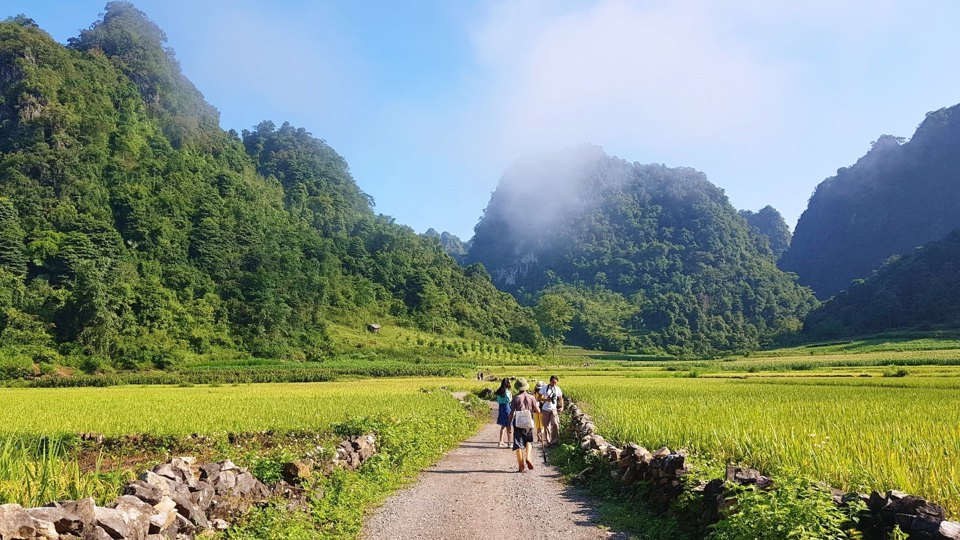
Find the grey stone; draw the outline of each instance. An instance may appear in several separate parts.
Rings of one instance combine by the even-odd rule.
[[[170,498],[165,496],[161,501],[153,506],[153,512],[150,517],[150,534],[161,534],[166,531],[168,531],[175,521],[178,514],[175,502]]]
[[[154,511],[153,506],[135,497],[128,495],[120,497],[111,504],[112,508],[120,512],[128,528],[128,532],[126,538],[130,540],[144,540],[149,533],[150,525],[150,518]]]
[[[173,492],[170,497],[176,505],[176,509],[179,514],[187,519],[193,524],[195,529],[209,529],[209,523],[206,514],[194,502],[189,495],[181,492]]]
[[[112,538],[116,540],[129,538],[131,532],[127,523],[124,519],[124,514],[120,510],[108,508],[96,507],[95,512],[97,525]]]
[[[67,535],[80,536],[84,528],[84,523],[80,516],[61,507],[43,507],[39,508],[30,508],[25,510],[28,515],[38,520],[52,523],[56,531],[60,535]]]
[[[150,504],[158,504],[164,497],[169,498],[170,488],[162,489],[155,484],[149,483],[143,480],[137,480],[128,484],[124,487],[123,494],[135,497]]]
[[[194,486],[190,488],[190,498],[202,511],[206,511],[210,506],[215,496],[215,490],[211,485],[203,481],[197,481]]]
[[[940,540],[960,540],[960,523],[949,521],[944,521],[940,523],[938,532]]]
[[[18,540],[22,539],[29,540],[40,539],[56,540],[59,536],[53,523],[32,517],[19,505],[12,504],[0,505],[0,539],[7,540]]]
[[[200,466],[200,480],[209,482],[213,479],[217,478],[220,472],[220,465],[217,463],[208,463]]]

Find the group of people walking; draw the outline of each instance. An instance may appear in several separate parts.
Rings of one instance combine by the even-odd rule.
[[[563,395],[558,383],[559,379],[555,375],[550,377],[549,384],[539,380],[531,394],[529,382],[523,378],[516,379],[513,385],[514,394],[511,390],[511,382],[509,378],[504,378],[495,393],[498,409],[497,424],[501,425],[498,446],[505,447],[512,441],[512,448],[516,453],[519,472],[535,469],[532,458],[534,440],[548,446],[556,444],[559,438],[559,415],[563,410]]]

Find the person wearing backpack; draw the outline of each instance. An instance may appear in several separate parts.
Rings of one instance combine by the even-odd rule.
[[[534,426],[533,414],[539,411],[539,405],[535,397],[528,393],[529,384],[525,378],[519,378],[515,383],[515,388],[518,393],[513,398],[511,405],[510,422],[513,427],[513,448],[516,454],[518,465],[518,472],[525,472],[525,467],[530,470],[534,469],[532,457],[533,452]]]

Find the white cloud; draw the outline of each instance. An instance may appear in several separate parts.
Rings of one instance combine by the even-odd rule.
[[[490,139],[500,141],[504,151],[548,148],[588,141],[600,143],[630,139],[653,150],[685,145],[738,144],[765,137],[780,115],[783,102],[789,95],[790,72],[780,65],[769,63],[740,40],[706,9],[691,10],[686,3],[640,3],[623,0],[604,0],[557,10],[557,4],[536,0],[498,3],[472,35],[476,53],[486,70],[484,82],[488,87],[478,93],[490,96],[477,120],[488,125]]]

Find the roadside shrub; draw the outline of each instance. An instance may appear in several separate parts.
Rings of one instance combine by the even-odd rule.
[[[847,514],[835,506],[829,492],[806,479],[783,476],[772,491],[764,491],[751,487],[740,488],[737,497],[737,504],[717,523],[713,525],[708,540],[777,540],[788,538],[807,540],[831,540],[860,538],[851,517],[863,509],[858,505],[852,505]]]

